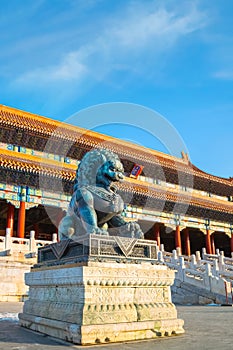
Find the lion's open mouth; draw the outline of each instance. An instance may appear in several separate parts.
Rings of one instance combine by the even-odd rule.
[[[111,177],[109,174],[105,173],[104,175],[108,180],[113,181],[118,181],[116,177]]]

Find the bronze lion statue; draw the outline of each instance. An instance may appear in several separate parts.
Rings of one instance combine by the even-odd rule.
[[[124,177],[123,173],[124,169],[119,157],[114,153],[105,149],[95,149],[85,154],[80,163],[77,170],[73,193],[66,216],[62,220],[59,226],[58,232],[60,240],[69,238],[75,240],[78,236],[86,234],[115,235],[127,237],[144,238],[142,230],[137,222],[126,222],[121,214],[124,208],[124,203],[120,195],[116,193],[114,182],[122,181]]]

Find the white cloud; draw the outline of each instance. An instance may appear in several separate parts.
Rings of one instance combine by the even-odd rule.
[[[153,40],[157,43],[168,42],[173,43],[178,39],[202,27],[205,23],[205,16],[192,7],[189,12],[185,14],[180,14],[175,11],[168,11],[162,7],[151,12],[141,12],[135,13],[130,17],[122,20],[119,24],[118,28],[113,29],[113,34],[120,44],[129,48],[147,46],[150,41]]]
[[[139,6],[133,2],[111,17],[105,16],[102,28],[98,34],[92,32],[92,37],[87,38],[85,46],[78,47],[64,55],[57,63],[47,66],[42,64],[40,68],[32,69],[21,74],[14,83],[35,86],[46,84],[73,83],[78,84],[82,82],[85,77],[92,78],[92,80],[104,80],[110,73],[118,70],[122,67],[126,70],[136,72],[137,66],[143,64],[148,52],[150,53],[151,61],[147,63],[147,69],[150,69],[150,64],[154,67],[156,62],[164,52],[169,52],[178,41],[193,32],[200,29],[205,25],[207,20],[205,14],[197,10],[195,7],[191,6],[184,12],[179,6],[172,10],[167,10],[162,6],[153,8],[151,3],[144,2]]]
[[[213,76],[215,78],[225,80],[233,80],[233,69],[228,69],[230,70],[221,70],[214,73]]]
[[[43,68],[38,68],[34,70],[27,72],[16,79],[16,84],[30,84],[32,83],[38,86],[39,84],[54,83],[63,82],[75,80],[80,80],[87,72],[87,67],[83,64],[79,62],[79,52],[74,52],[72,53],[68,53],[64,58],[59,64]]]

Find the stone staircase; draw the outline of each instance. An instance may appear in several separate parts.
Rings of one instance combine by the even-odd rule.
[[[171,289],[173,302],[177,304],[187,305],[188,304],[207,304],[211,303],[222,304],[229,304],[233,303],[232,297],[233,275],[233,258],[225,257],[223,251],[216,250],[216,255],[207,254],[203,247],[202,254],[197,251],[195,255],[187,256],[181,255],[178,248],[171,253],[164,251],[162,244],[157,252],[158,263],[166,265],[175,271],[175,282]],[[23,301],[27,296],[27,289],[24,282],[24,274],[30,271],[31,266],[36,263],[37,257],[37,248],[58,241],[55,233],[52,241],[35,240],[34,231],[30,231],[30,239],[24,239],[11,236],[7,229],[6,236],[0,236],[0,265],[2,273],[1,280],[0,301]]]
[[[175,282],[172,288],[172,298],[174,303],[183,305],[188,304],[208,304],[212,303],[221,304],[232,304],[233,302],[232,296],[233,276],[233,258],[224,257],[224,251],[217,251],[216,255],[206,254],[206,251],[203,247],[202,255],[197,251],[195,255],[187,256],[183,256],[179,254],[179,249],[175,250],[171,253],[163,251],[163,247],[158,253],[158,261],[163,264],[165,264],[175,271]]]
[[[25,273],[29,272],[32,266],[36,263],[37,259],[37,248],[52,243],[52,241],[35,240],[35,232],[31,230],[29,239],[24,238],[12,237],[10,236],[10,232],[7,228],[6,232],[6,236],[0,236],[0,258],[1,280],[0,297],[0,301],[23,301],[27,298],[28,292],[28,288],[25,284],[24,277]],[[53,241],[54,243],[56,241],[56,237],[54,234]]]

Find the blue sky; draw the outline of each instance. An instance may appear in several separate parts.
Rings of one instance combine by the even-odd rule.
[[[233,29],[232,21],[233,5],[232,0],[189,0],[133,0],[23,0],[0,0],[0,42],[1,46],[0,65],[0,103],[56,119],[67,121],[71,115],[85,108],[99,104],[113,102],[123,102],[139,104],[159,112],[174,126],[183,139],[193,163],[204,171],[223,177],[233,176],[232,148],[233,116]],[[160,145],[143,133],[117,126],[111,122],[118,122],[117,117],[113,120],[110,115],[108,125],[97,128],[98,131],[131,140],[143,145],[164,150]]]

